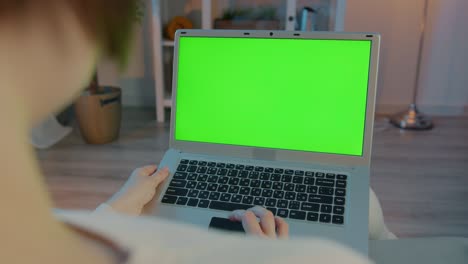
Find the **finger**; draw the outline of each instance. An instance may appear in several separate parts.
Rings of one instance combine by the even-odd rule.
[[[158,185],[166,179],[169,175],[169,171],[168,167],[164,167],[164,168],[159,170],[152,176],[154,179],[156,186]]]
[[[155,165],[147,165],[149,166],[145,166],[141,168],[140,167],[140,172],[146,176],[149,176],[156,172],[157,168],[157,166]]]
[[[283,218],[279,217],[275,217],[276,228],[278,237],[281,239],[287,239],[289,236],[289,227],[285,220]]]
[[[242,224],[244,229],[247,234],[254,235],[262,237],[265,236],[258,222],[257,218],[253,212],[249,211],[245,211],[243,214],[242,219]]]
[[[276,228],[274,216],[272,212],[263,207],[257,206],[254,207],[247,210],[250,211],[254,213],[256,217],[260,218],[260,226],[263,231],[267,236],[272,238],[276,238]]]
[[[231,213],[228,217],[231,221],[236,221],[241,222],[242,220],[242,218],[245,212],[245,210],[236,210],[232,212]]]

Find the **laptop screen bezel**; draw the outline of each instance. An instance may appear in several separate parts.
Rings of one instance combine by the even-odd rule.
[[[205,154],[206,155],[224,156],[251,159],[257,159],[277,161],[330,164],[347,166],[352,165],[369,165],[370,163],[375,104],[378,64],[378,59],[380,43],[380,35],[373,33],[347,33],[325,32],[269,31],[241,30],[180,30],[176,33],[174,49],[173,77],[172,86],[172,109],[176,109],[177,105],[177,84],[179,44],[181,37],[220,37],[253,38],[308,39],[351,40],[367,40],[371,41],[371,51],[367,95],[363,148],[363,156],[355,156],[339,154],[300,151],[255,147],[186,141],[175,139],[176,119],[176,111],[171,111],[170,142],[170,148],[176,149],[182,152]]]

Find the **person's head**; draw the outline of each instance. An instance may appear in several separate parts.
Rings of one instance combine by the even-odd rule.
[[[122,65],[126,62],[128,47],[135,18],[135,11],[141,0],[0,0],[0,85],[5,86],[0,89],[0,96],[9,96],[21,104],[31,123],[39,121],[48,114],[57,110],[71,102],[88,83],[94,72],[97,59],[103,56],[108,56]]]

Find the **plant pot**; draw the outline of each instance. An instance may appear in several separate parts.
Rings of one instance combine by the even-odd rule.
[[[121,89],[116,87],[106,87],[99,87],[97,94],[90,94],[89,91],[85,91],[75,103],[75,112],[81,133],[85,141],[89,144],[105,144],[116,140],[119,136],[122,111],[121,100]]]

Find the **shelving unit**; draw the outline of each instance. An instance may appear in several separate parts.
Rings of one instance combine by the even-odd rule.
[[[165,122],[165,109],[171,107],[172,103],[171,95],[166,93],[164,76],[165,71],[164,66],[164,49],[173,48],[174,46],[174,41],[163,38],[162,22],[161,15],[161,3],[168,0],[151,0],[151,5],[150,5],[152,17],[151,26],[153,49],[153,62],[155,83],[156,115],[158,122]],[[329,29],[333,31],[342,31],[344,26],[344,19],[346,0],[329,0],[329,6],[330,10],[329,19]],[[201,29],[211,29],[213,25],[212,12],[212,0],[202,0],[201,5]],[[287,30],[294,30],[296,23],[297,0],[285,0],[286,8],[286,15],[284,28]]]

